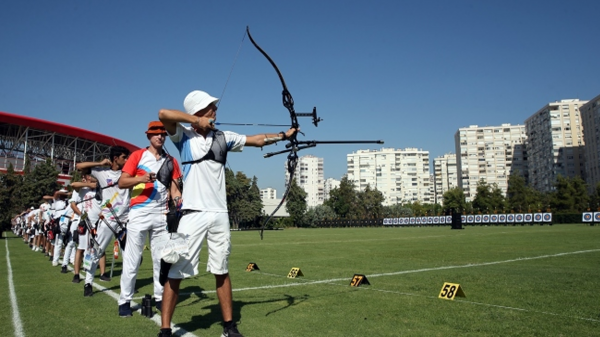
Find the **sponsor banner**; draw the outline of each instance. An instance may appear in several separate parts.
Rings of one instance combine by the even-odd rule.
[[[514,214],[508,214],[506,220],[507,223],[513,223],[515,222],[515,218]]]
[[[505,214],[499,214],[498,217],[498,222],[501,223],[505,223],[506,221],[507,215]]]
[[[594,213],[590,212],[584,212],[582,215],[582,222],[592,222],[594,218]],[[598,213],[600,213],[599,211]]]
[[[493,223],[498,223],[498,215],[496,214],[494,214],[490,216],[490,222]]]
[[[552,213],[543,213],[543,222],[552,222]]]
[[[484,215],[482,215],[482,223],[489,223],[490,221],[490,215],[486,214]]]
[[[542,222],[543,216],[543,214],[541,213],[534,213],[533,218],[535,223],[536,222]]]
[[[524,214],[516,214],[515,217],[515,222],[518,223],[522,223],[524,220],[525,219]]]
[[[532,222],[533,218],[533,214],[531,213],[526,213],[528,214],[524,214],[524,221],[527,222]]]

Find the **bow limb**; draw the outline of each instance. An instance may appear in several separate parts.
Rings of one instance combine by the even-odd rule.
[[[291,128],[299,129],[299,125],[296,113],[294,107],[294,101],[292,96],[288,89],[282,74],[277,66],[270,56],[257,44],[251,35],[248,25],[246,31],[251,42],[259,51],[262,55],[266,57],[269,62],[275,70],[282,84],[282,101],[283,105],[289,112],[291,120]],[[289,175],[289,180],[280,203],[262,225],[260,235],[262,240],[265,227],[267,224],[284,203],[289,192],[293,181],[298,159],[297,151],[298,149],[297,133],[294,133],[289,139],[289,143],[286,147],[291,148],[287,158],[287,167]]]

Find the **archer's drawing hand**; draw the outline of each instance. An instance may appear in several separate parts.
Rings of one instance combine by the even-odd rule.
[[[213,118],[202,116],[203,117],[198,117],[195,121],[191,123],[191,125],[196,131],[201,130],[206,130],[211,129],[209,130],[214,130],[215,126]]]

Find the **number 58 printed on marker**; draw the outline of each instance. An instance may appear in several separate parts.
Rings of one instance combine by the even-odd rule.
[[[438,297],[444,299],[450,300],[454,300],[455,296],[464,297],[466,297],[460,285],[458,284],[451,283],[445,282],[440,292]]]

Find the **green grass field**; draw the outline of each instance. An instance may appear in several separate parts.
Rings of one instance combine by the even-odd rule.
[[[233,247],[230,269],[234,291],[234,316],[242,333],[247,337],[260,336],[600,336],[600,226],[579,225],[467,227],[463,230],[451,230],[447,227],[399,228],[294,229],[266,232],[262,242],[258,232],[232,232]],[[159,328],[155,321],[143,317],[138,313],[127,319],[119,318],[115,297],[119,292],[120,259],[116,262],[112,281],[97,284],[107,289],[89,298],[83,298],[83,283],[71,284],[72,274],[63,274],[39,253],[32,252],[20,239],[10,236],[1,242],[0,287],[4,289],[0,299],[0,318],[5,324],[2,335],[11,336],[15,334],[9,289],[7,255],[9,251],[17,304],[24,336],[155,336]],[[181,295],[174,317],[174,324],[194,336],[219,336],[221,331],[221,314],[216,297],[214,276],[205,273],[206,249],[202,248],[200,276],[182,283]],[[138,281],[139,294],[135,301],[139,304],[144,294],[152,292],[150,254],[146,250]],[[437,298],[444,282],[459,283],[467,296],[448,300]],[[354,274],[365,274],[371,284],[353,288],[349,284]],[[293,279],[287,277],[292,267],[299,267],[304,276]],[[255,262],[261,270],[246,272],[248,262]]]

